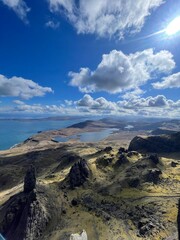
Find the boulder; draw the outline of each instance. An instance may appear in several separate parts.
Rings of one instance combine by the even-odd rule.
[[[118,153],[121,154],[127,152],[127,151],[124,147],[120,147]]]
[[[103,151],[107,153],[111,152],[112,151],[112,147],[108,146],[110,147],[106,147]]]
[[[172,161],[171,163],[171,167],[175,167],[179,164],[176,162]]]
[[[153,223],[147,218],[144,218],[140,219],[140,220],[138,224],[138,227],[140,235],[148,235],[149,231],[153,228],[155,227]]]
[[[80,234],[76,233],[75,234],[71,234],[70,239],[71,240],[88,240],[87,234],[85,230],[83,230]]]
[[[127,153],[127,157],[139,156],[139,153],[135,151],[130,151]]]

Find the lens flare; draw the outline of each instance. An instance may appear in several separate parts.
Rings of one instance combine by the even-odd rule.
[[[166,33],[167,35],[171,35],[175,34],[180,31],[180,16],[176,18],[171,22],[170,23],[167,27],[166,29]]]

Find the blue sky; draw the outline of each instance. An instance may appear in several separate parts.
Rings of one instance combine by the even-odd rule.
[[[161,117],[180,118],[180,100],[179,96],[180,80],[180,31],[172,35],[167,34],[166,29],[169,23],[180,15],[180,2],[169,0],[129,0],[125,1],[119,0],[107,1],[109,0],[43,0],[39,1],[25,0],[0,0],[0,29],[1,33],[0,44],[0,114],[20,114],[87,115],[103,115]]]

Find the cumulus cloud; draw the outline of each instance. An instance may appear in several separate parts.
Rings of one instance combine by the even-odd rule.
[[[17,105],[16,106],[13,110],[14,112],[33,113],[39,113],[37,114],[47,113],[51,114],[52,113],[61,113],[61,114],[65,113],[65,111],[63,107],[62,106],[52,105],[47,105],[35,104],[29,105],[31,104],[27,104],[21,101],[16,100],[13,102]]]
[[[23,99],[29,99],[35,97],[39,97],[43,96],[47,93],[52,93],[53,91],[51,88],[47,87],[43,87],[39,85],[31,80],[25,79],[21,77],[17,77],[15,76],[9,79],[3,75],[0,75],[0,96],[3,97],[19,97]]]
[[[73,101],[71,100],[64,100],[65,104],[69,106],[73,105]]]
[[[168,99],[163,95],[158,95],[154,97],[150,96],[146,98],[137,97],[128,99],[129,100],[124,100],[115,102],[109,101],[106,99],[102,97],[94,99],[89,94],[85,94],[80,100],[74,102],[74,103],[77,107],[77,108],[80,112],[89,113],[96,115],[103,114],[107,114],[123,116],[139,116],[160,117],[164,116],[169,117],[178,117],[180,113],[180,100],[176,101],[170,100],[172,99]]]
[[[76,115],[80,114],[80,110],[79,112],[75,107],[65,106],[61,105],[63,104],[57,105],[52,105],[34,104],[28,104],[22,101],[16,100],[12,101],[14,102],[15,106],[10,109],[7,109],[8,112],[22,113],[20,112],[27,113],[44,114],[55,114],[72,115]],[[5,108],[0,108],[0,112],[5,112]]]
[[[55,29],[59,28],[60,24],[59,22],[55,22],[51,20],[47,22],[46,21],[45,26],[49,28]]]
[[[109,101],[108,101],[103,97],[101,97],[94,99],[89,95],[87,94],[85,94],[83,98],[76,102],[77,106],[83,107],[87,107],[95,110],[100,110],[98,109],[105,110],[116,110],[117,108],[117,107],[116,103]]]
[[[149,80],[156,77],[157,73],[168,73],[175,67],[175,63],[173,59],[173,55],[168,51],[164,50],[157,53],[154,53],[153,49],[146,49],[146,50],[139,52],[134,53],[127,55],[120,51],[114,50],[109,53],[102,56],[102,60],[97,67],[95,71],[93,71],[88,68],[81,68],[78,73],[72,72],[68,72],[71,79],[70,85],[78,87],[81,92],[89,93],[90,92],[105,91],[111,93],[117,93],[121,92],[125,90],[136,89],[140,86],[145,84]]]
[[[27,18],[27,14],[30,10],[30,9],[25,2],[26,1],[20,0],[0,0],[2,2],[16,13],[18,17],[22,20],[27,23],[28,22]]]
[[[161,82],[157,82],[152,84],[155,89],[159,89],[174,88],[180,88],[180,72],[173,74],[167,77],[162,78],[162,81]]]
[[[0,112],[7,113],[13,112],[16,113],[21,113],[21,112],[25,113],[48,114],[54,114],[77,115],[100,115],[100,116],[104,115],[127,116],[162,117],[164,116],[174,118],[179,118],[180,114],[180,100],[175,101],[168,99],[163,95],[158,95],[154,97],[150,96],[146,98],[137,97],[133,99],[124,100],[118,101],[110,101],[103,97],[94,98],[88,94],[85,94],[82,98],[76,101],[68,100],[65,101],[65,104],[55,105],[30,104],[25,103],[24,101],[16,100],[12,101],[15,103],[11,107],[5,106],[0,106]]]
[[[122,38],[125,32],[136,32],[140,31],[144,24],[147,16],[151,14],[152,10],[160,6],[165,0],[140,0],[136,1],[132,0],[128,0],[124,1],[116,0],[111,1],[107,0],[90,0],[92,1],[82,0],[77,1],[75,0],[48,0],[49,2],[50,10],[53,12],[59,12],[65,14],[67,18],[76,29],[78,33],[85,33],[96,34],[99,36],[103,37],[116,35],[120,38]]]
[[[132,91],[129,91],[127,92],[123,95],[122,96],[123,99],[131,99],[138,98],[146,92],[142,90],[143,89],[137,88]]]
[[[150,96],[146,98],[136,98],[128,100],[120,101],[116,103],[120,106],[120,107],[136,109],[141,108],[159,108],[170,107],[174,107],[178,104],[176,103],[180,103],[180,100],[179,102],[175,102],[166,98],[164,95],[158,95],[154,97]]]

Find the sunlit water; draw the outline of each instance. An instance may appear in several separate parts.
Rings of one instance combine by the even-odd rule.
[[[58,121],[52,120],[24,120],[26,121],[20,120],[0,120],[0,150],[4,150],[9,148],[16,144],[20,143],[25,140],[39,131],[53,130],[58,129],[64,128],[71,125],[79,122],[83,120],[81,119],[76,119],[72,120],[63,120]]]
[[[97,142],[102,140],[106,138],[112,133],[115,131],[119,130],[115,128],[110,128],[112,129],[106,129],[96,132],[88,132],[82,133],[68,137],[56,137],[55,140],[59,142],[66,142],[70,140],[71,139],[76,139],[81,141],[82,142]]]

